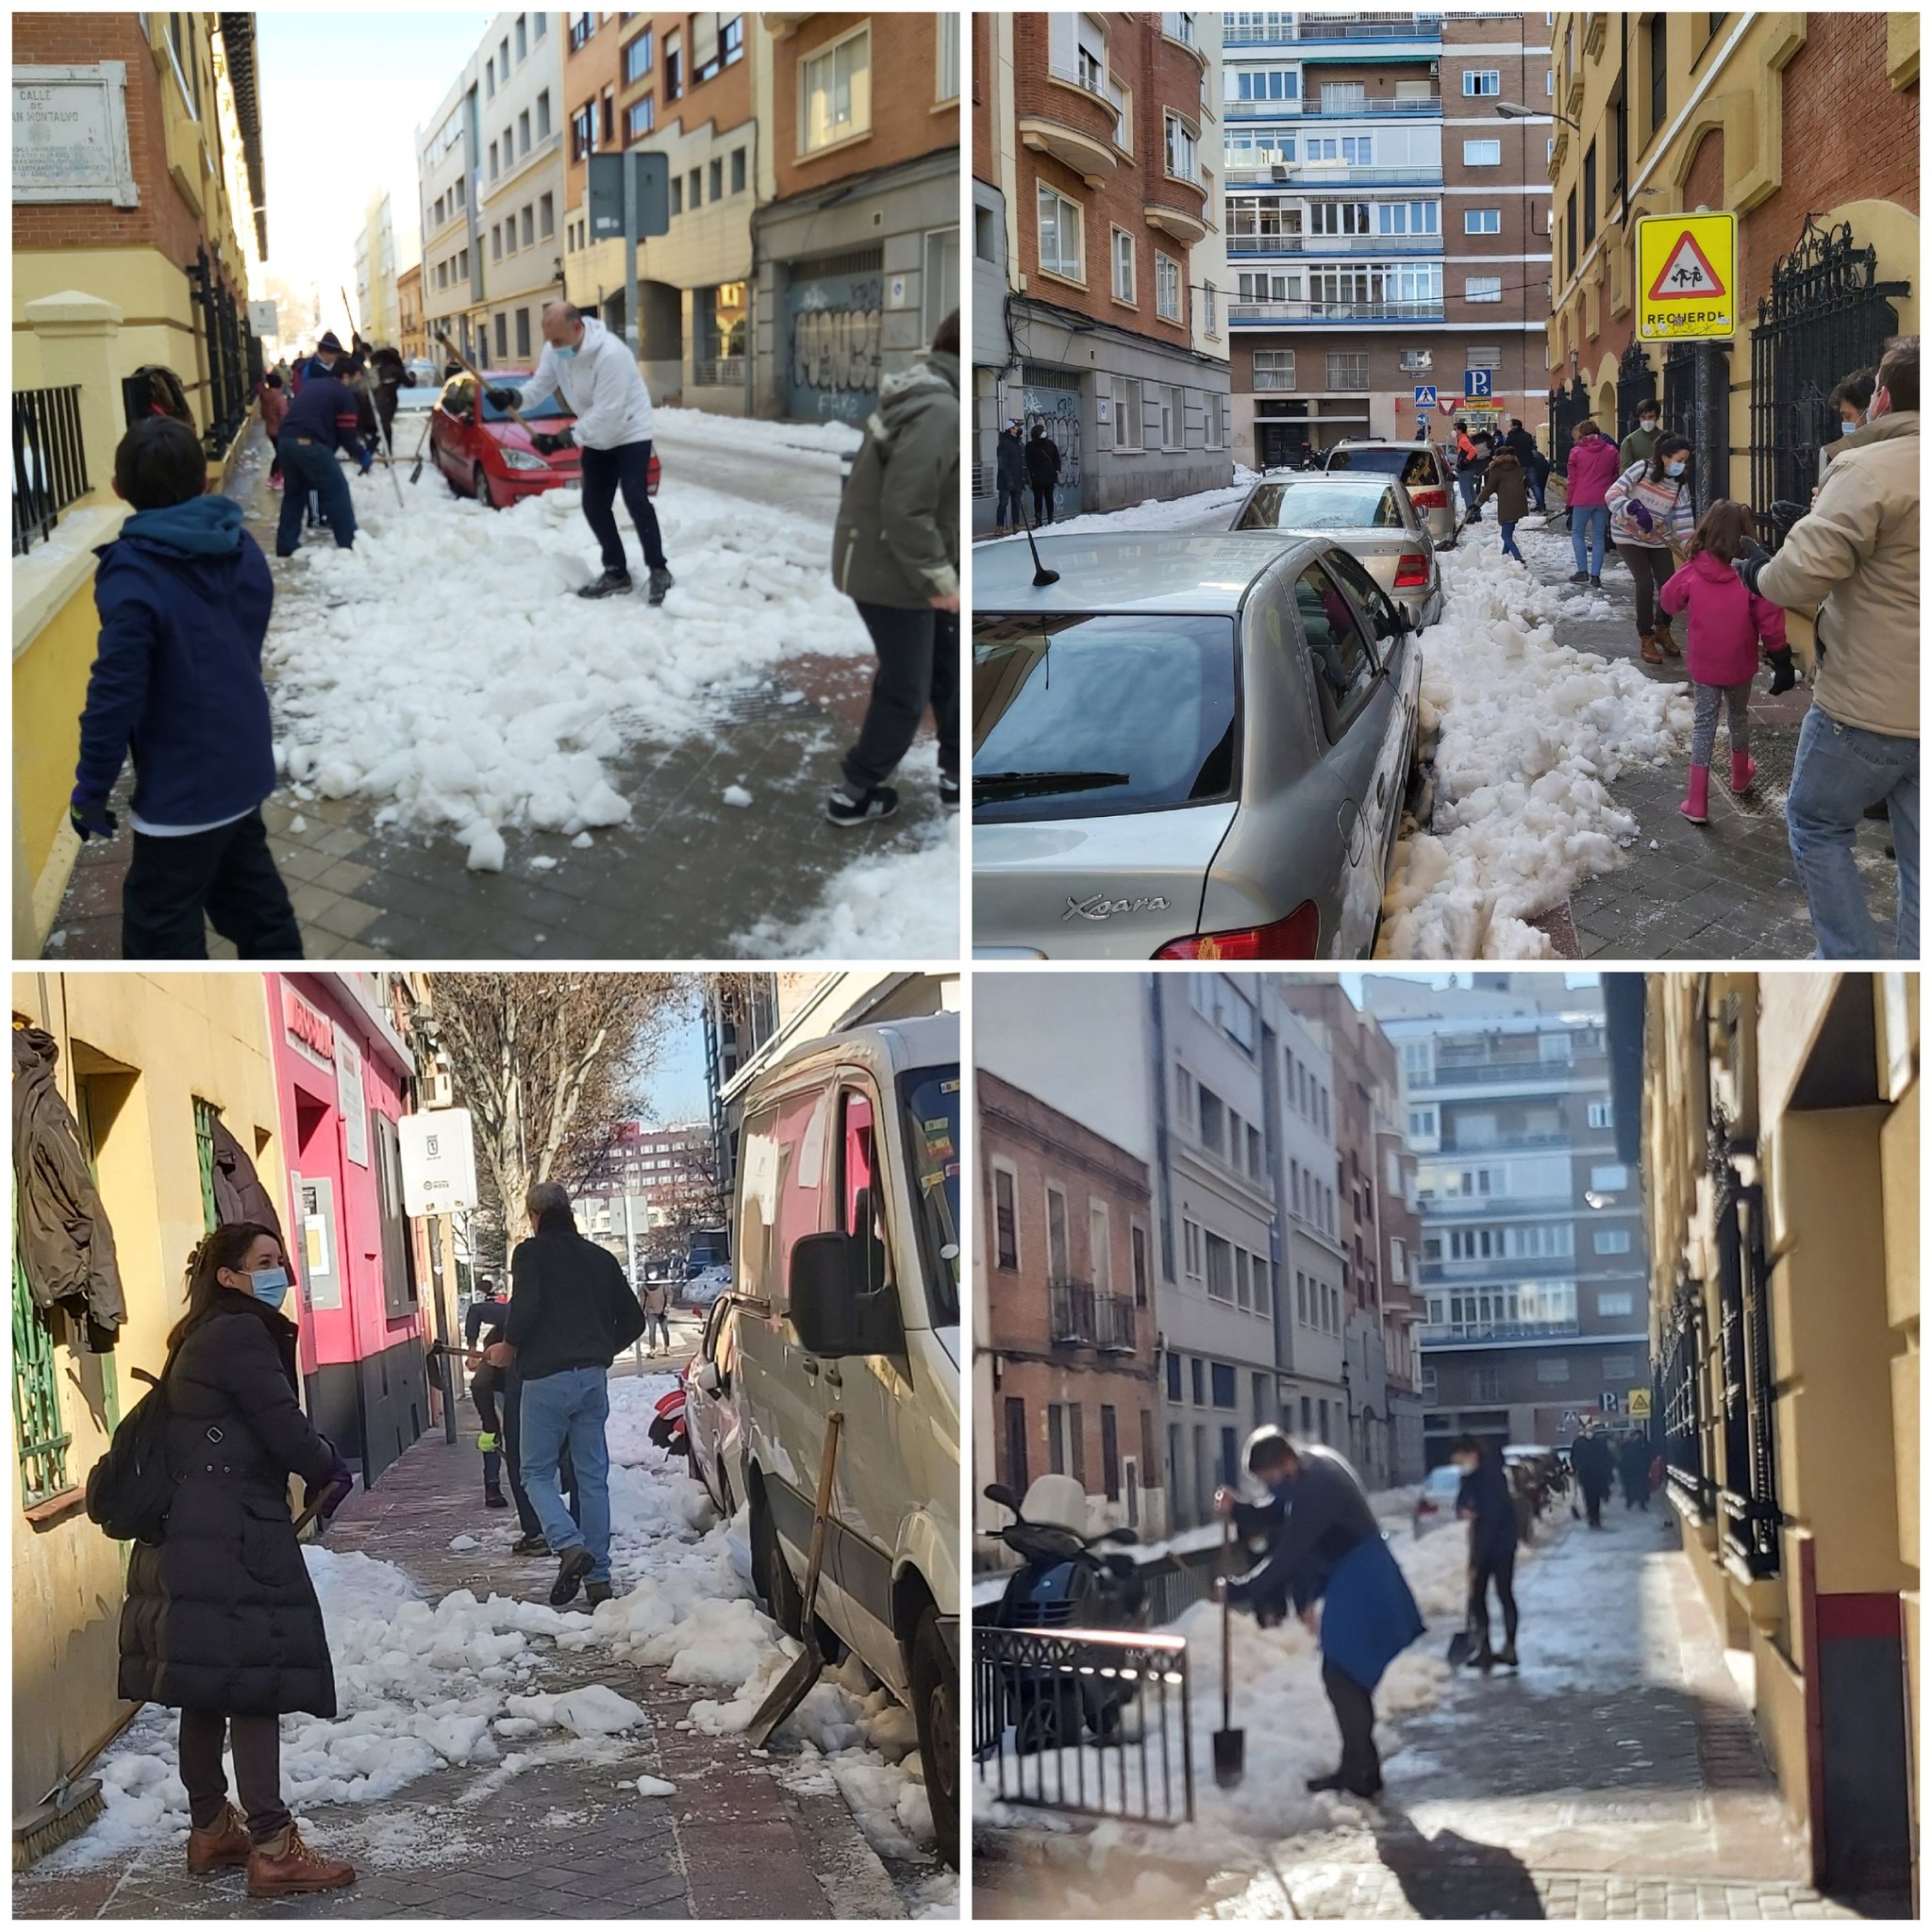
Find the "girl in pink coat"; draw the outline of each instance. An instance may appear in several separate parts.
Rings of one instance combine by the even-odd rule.
[[[1690,538],[1686,563],[1663,584],[1657,603],[1668,615],[1689,610],[1685,653],[1696,697],[1689,788],[1679,810],[1693,824],[1707,824],[1709,771],[1721,701],[1727,711],[1731,748],[1730,789],[1735,795],[1747,791],[1757,770],[1748,751],[1748,700],[1761,643],[1774,659],[1773,695],[1795,683],[1783,610],[1747,588],[1731,567],[1752,541],[1755,519],[1748,506],[1724,498],[1711,505]]]
[[[1607,490],[1620,472],[1617,445],[1602,434],[1593,420],[1586,419],[1577,425],[1565,465],[1566,495],[1575,568],[1569,581],[1600,589],[1610,513],[1607,503]]]

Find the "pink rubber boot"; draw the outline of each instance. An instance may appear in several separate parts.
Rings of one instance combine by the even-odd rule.
[[[1742,794],[1749,790],[1755,777],[1757,767],[1747,751],[1740,751],[1734,748],[1731,755],[1730,789],[1734,794]]]
[[[1707,765],[1693,765],[1690,767],[1687,796],[1680,805],[1680,812],[1691,823],[1701,824],[1707,823],[1707,816],[1709,770]]]

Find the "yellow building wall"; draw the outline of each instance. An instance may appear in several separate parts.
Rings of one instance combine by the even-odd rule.
[[[1765,974],[1757,977],[1759,1021],[1757,1029],[1759,1117],[1772,1123],[1781,1115],[1812,1047],[1812,1043],[1844,975],[1835,972]]]
[[[192,1104],[197,1096],[215,1104],[272,1190],[283,1173],[263,982],[258,974],[15,974],[13,1013],[52,1033],[61,1048],[58,1078],[72,1107],[77,1078],[96,1077],[92,1094],[99,1187],[114,1234],[129,1316],[113,1360],[123,1414],[143,1391],[130,1369],[159,1371],[167,1330],[183,1310],[185,1260],[205,1228]],[[124,1708],[114,1692],[125,1548],[105,1538],[77,1507],[51,1522],[28,1523],[17,1501],[13,1530],[13,1787],[16,1810],[32,1806]],[[61,1349],[63,1421],[73,1435],[67,1474],[78,1486],[107,1444],[106,1420],[79,1401],[74,1356]]]
[[[67,817],[78,750],[78,722],[100,631],[89,577],[12,663],[14,797],[20,845],[31,875],[15,889],[32,888],[36,939],[42,944],[51,928],[74,858]]]

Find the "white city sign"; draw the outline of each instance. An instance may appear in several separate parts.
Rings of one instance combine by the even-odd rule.
[[[402,1165],[405,1210],[411,1218],[441,1214],[475,1208],[477,1200],[472,1118],[467,1108],[443,1108],[406,1115],[397,1123]]]

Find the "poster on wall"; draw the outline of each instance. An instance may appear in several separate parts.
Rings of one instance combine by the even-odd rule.
[[[342,1027],[336,1027],[334,1042],[339,1108],[342,1117],[344,1149],[346,1159],[366,1169],[370,1166],[369,1130],[360,1051]]]

